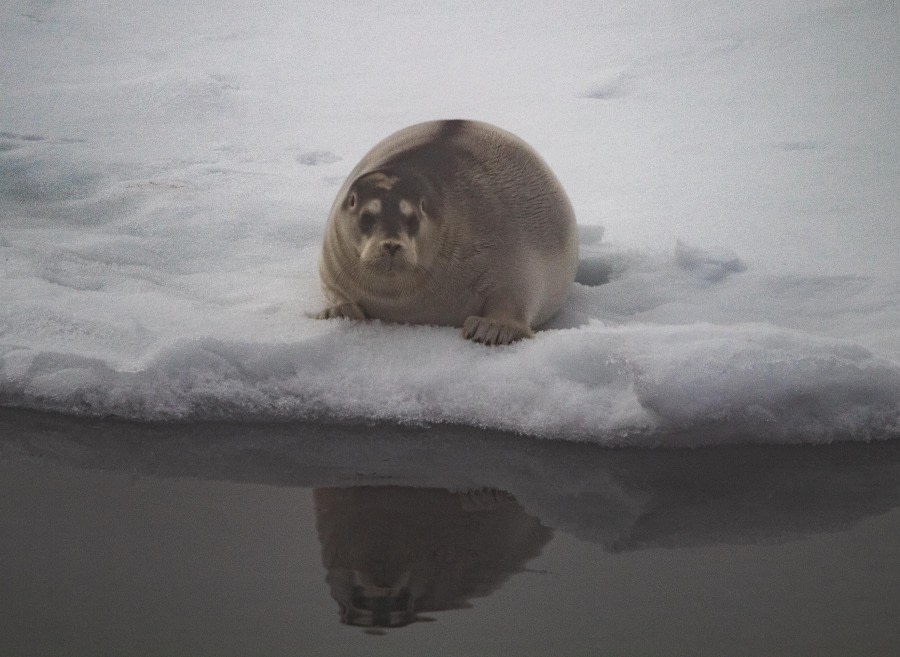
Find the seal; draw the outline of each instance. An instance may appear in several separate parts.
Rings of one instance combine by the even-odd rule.
[[[574,281],[578,251],[575,215],[559,180],[536,152],[517,136],[485,122],[449,120],[416,124],[396,132],[374,146],[355,167],[339,191],[327,222],[319,268],[323,291],[331,304],[317,318],[377,319],[389,322],[462,327],[463,337],[489,345],[504,345],[533,335],[533,329],[548,321],[561,307]]]

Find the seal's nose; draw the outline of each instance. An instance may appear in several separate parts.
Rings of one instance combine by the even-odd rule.
[[[396,254],[400,249],[402,245],[398,242],[390,241],[386,241],[382,243],[382,248],[388,255],[392,256]]]

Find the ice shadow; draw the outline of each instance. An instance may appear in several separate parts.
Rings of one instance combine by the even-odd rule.
[[[309,424],[148,424],[80,419],[3,408],[0,413],[0,459],[46,462],[69,467],[135,473],[160,478],[179,477],[311,488],[405,487],[463,492],[487,489],[504,491],[541,524],[599,544],[611,552],[654,547],[781,542],[819,533],[840,531],[900,506],[900,441],[805,446],[789,445],[745,445],[687,449],[605,448],[590,444],[541,439],[455,426],[412,427]]]

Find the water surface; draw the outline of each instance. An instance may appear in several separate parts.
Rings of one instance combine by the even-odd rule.
[[[66,419],[2,410],[0,430],[0,653],[6,655],[649,655],[891,655],[900,650],[900,577],[896,568],[900,537],[900,446],[895,442],[807,447],[741,447],[688,450],[621,450],[449,428],[200,425],[156,426]]]

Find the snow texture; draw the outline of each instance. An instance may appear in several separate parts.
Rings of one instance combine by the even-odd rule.
[[[613,445],[862,440],[900,436],[900,104],[900,16],[890,3],[672,3],[650,0],[633,3],[489,4],[346,3],[327,8],[317,3],[184,2],[76,3],[11,1],[0,14],[0,405],[141,420],[345,420],[458,424]],[[578,279],[561,314],[532,340],[494,350],[466,342],[456,329],[310,319],[324,305],[315,269],[324,223],[338,186],[361,155],[381,137],[416,121],[459,117],[486,120],[517,133],[544,155],[570,193],[582,230]]]

